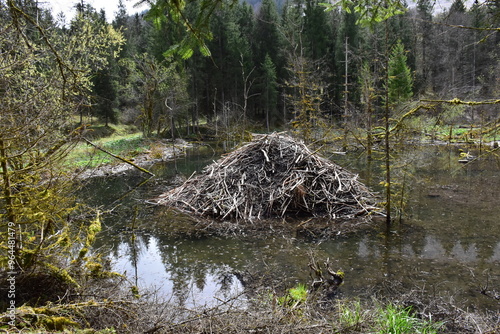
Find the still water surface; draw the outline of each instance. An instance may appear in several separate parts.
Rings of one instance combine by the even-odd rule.
[[[191,306],[211,304],[229,298],[243,290],[242,284],[233,273],[249,270],[255,274],[269,274],[280,278],[290,286],[298,282],[308,283],[309,273],[307,265],[312,254],[319,261],[329,260],[333,269],[342,269],[347,275],[339,293],[344,297],[356,297],[375,291],[383,291],[388,282],[402,282],[404,288],[424,289],[440,296],[451,296],[455,302],[466,307],[485,309],[499,309],[499,302],[480,294],[480,290],[487,285],[490,291],[500,292],[500,161],[495,157],[467,164],[459,164],[459,147],[414,147],[398,155],[397,168],[393,174],[395,179],[405,183],[406,200],[405,219],[393,223],[388,234],[384,223],[379,223],[371,230],[340,236],[332,240],[314,241],[300,240],[271,233],[258,239],[242,236],[230,238],[207,238],[167,237],[157,226],[173,223],[170,216],[161,215],[162,208],[150,206],[146,201],[173,187],[181,176],[187,177],[219,157],[213,150],[206,147],[188,150],[187,155],[171,163],[158,164],[149,168],[158,176],[135,188],[145,180],[144,176],[134,171],[119,177],[92,180],[82,197],[90,203],[112,211],[105,219],[103,232],[97,246],[100,252],[108,254],[116,271],[127,274],[130,280],[143,289],[156,289],[168,299]],[[339,164],[360,175],[361,180],[376,190],[383,179],[379,161],[368,164],[365,156],[355,153],[334,156],[330,157]]]

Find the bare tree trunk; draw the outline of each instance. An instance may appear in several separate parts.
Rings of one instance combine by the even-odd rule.
[[[344,128],[343,145],[343,150],[346,151],[347,149],[348,124],[348,95],[349,91],[348,84],[348,38],[346,35],[345,42],[345,61],[344,59],[345,67],[345,71],[344,78],[345,76],[344,85],[344,116],[343,114],[344,120],[343,124]]]
[[[215,88],[215,91],[213,103],[214,120],[215,126],[215,132],[216,138],[218,135],[218,128],[217,111],[216,105],[217,95],[217,88]]]
[[[390,158],[390,146],[389,139],[390,141],[389,114],[389,84],[388,86],[389,78],[389,56],[388,25],[386,19],[385,24],[385,37],[386,41],[385,46],[385,79],[386,83],[385,100],[385,112],[384,116],[385,138],[385,162],[386,178],[385,182],[386,200],[386,224],[389,229],[391,222],[391,181]]]

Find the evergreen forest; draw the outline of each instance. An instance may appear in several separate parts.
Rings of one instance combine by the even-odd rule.
[[[362,12],[339,8],[329,10],[319,1],[222,1],[210,9],[211,15],[207,15],[197,2],[187,3],[182,12],[183,24],[173,11],[160,4],[142,14],[128,15],[122,1],[114,14],[112,28],[124,36],[124,44],[110,55],[106,66],[93,70],[90,99],[79,111],[84,116],[95,116],[106,122],[135,124],[146,136],[179,137],[202,135],[208,131],[233,135],[244,130],[270,131],[289,128],[296,129],[307,142],[311,129],[367,128],[369,122],[375,127],[383,118],[386,96],[393,116],[401,115],[413,103],[421,101],[449,101],[456,98],[461,101],[481,101],[498,99],[498,39],[499,5],[497,1],[474,2],[468,9],[462,0],[454,1],[445,12],[436,12],[434,1],[418,1],[410,7],[403,3],[400,13],[384,21],[359,24]],[[476,123],[479,116],[486,123],[498,117],[494,107],[471,108],[466,105],[459,111],[426,103],[425,108],[425,126],[449,122]],[[42,25],[69,35],[75,28],[75,21],[68,22],[55,14],[27,5]],[[79,17],[94,26],[105,25],[105,14],[82,2],[75,4]],[[317,138],[328,134],[315,132]]]

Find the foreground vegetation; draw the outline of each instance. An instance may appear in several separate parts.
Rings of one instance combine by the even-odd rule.
[[[390,286],[381,287],[385,296],[391,291],[392,296],[382,298],[372,291],[372,295],[350,300],[335,297],[330,299],[319,293],[309,291],[303,284],[286,290],[262,287],[252,292],[253,298],[243,298],[241,294],[219,302],[213,306],[197,307],[193,309],[173,303],[163,296],[138,290],[119,278],[96,281],[72,301],[50,303],[43,306],[32,307],[26,305],[19,308],[16,317],[16,328],[7,326],[8,314],[3,313],[1,329],[26,333],[204,333],[246,333],[250,332],[263,333],[402,333],[495,333],[500,324],[495,314],[482,314],[465,311],[439,297],[429,298],[419,290],[409,290],[394,283]]]

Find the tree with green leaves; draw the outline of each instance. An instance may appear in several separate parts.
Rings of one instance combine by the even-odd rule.
[[[163,62],[159,62],[153,57],[146,53],[135,57],[134,62],[135,89],[140,96],[141,106],[141,111],[140,116],[142,132],[145,137],[152,137],[154,130],[158,130],[161,123],[165,121],[163,116],[165,111],[165,96],[168,86],[168,72],[165,66],[163,66]]]
[[[172,130],[167,134],[174,136],[174,131],[175,121],[186,117],[187,95],[186,80],[176,69],[176,63],[168,59],[162,61],[158,61],[151,55],[145,53],[137,56],[132,60],[128,59],[124,59],[121,64],[127,69],[131,86],[130,88],[133,95],[137,96],[139,107],[138,117],[144,137],[151,137],[156,132],[157,136],[165,135],[166,128]]]
[[[339,8],[349,13],[358,13],[357,23],[363,26],[369,26],[373,27],[375,24],[383,22],[387,20],[395,15],[402,14],[406,11],[404,4],[401,0],[340,0],[333,4],[323,3],[327,10],[330,11]]]
[[[91,75],[96,70],[103,68],[107,65],[110,50],[117,51],[123,42],[122,35],[107,25],[97,26],[81,15],[77,15],[70,30],[47,29],[14,1],[8,1],[5,5],[0,2],[0,10],[5,18],[0,23],[0,62],[4,64],[0,68],[0,224],[1,233],[8,234],[13,242],[2,239],[0,245],[2,251],[0,259],[4,266],[28,274],[37,269],[48,271],[70,283],[75,283],[68,270],[82,271],[89,244],[100,226],[98,218],[89,224],[78,219],[78,205],[74,200],[72,191],[75,186],[72,178],[68,178],[61,167],[62,160],[78,140],[85,128],[76,128],[73,118],[90,100],[92,85]],[[79,254],[73,254],[78,245],[82,247]]]
[[[151,6],[147,16],[153,22],[156,27],[160,27],[168,18],[177,25],[184,27],[187,34],[176,43],[169,48],[169,55],[175,53],[180,55],[184,59],[188,59],[194,54],[195,50],[199,50],[203,55],[208,56],[212,53],[206,44],[206,40],[211,40],[213,36],[210,30],[210,19],[214,11],[219,7],[223,0],[205,0],[195,3],[190,3],[185,1],[167,0],[157,0],[153,2],[146,0],[140,0],[137,5],[147,4]],[[197,10],[196,15],[190,17],[187,12],[190,4],[196,6]]]

